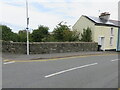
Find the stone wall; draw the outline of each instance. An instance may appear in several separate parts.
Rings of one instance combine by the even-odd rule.
[[[59,53],[72,52],[87,51],[97,51],[98,45],[97,43],[91,42],[34,42],[30,43],[30,54],[41,54],[48,53],[46,54],[51,53]],[[3,42],[2,45],[2,52],[13,53],[17,53],[15,54],[19,53],[24,54],[26,53],[26,43],[14,42]]]
[[[26,52],[26,43],[12,42],[2,42],[2,52],[11,53],[21,53],[25,54]]]

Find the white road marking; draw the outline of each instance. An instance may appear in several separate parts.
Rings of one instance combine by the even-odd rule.
[[[120,59],[115,59],[110,61],[114,62],[112,61],[118,61]]]
[[[8,64],[15,63],[15,61],[10,61],[12,62],[6,62],[2,64]]]
[[[65,70],[58,72],[45,76],[43,77],[47,78],[50,77],[61,74],[67,72],[78,69],[86,67],[91,66],[98,64],[99,63],[92,63],[94,64],[89,64],[78,67],[73,68]]]

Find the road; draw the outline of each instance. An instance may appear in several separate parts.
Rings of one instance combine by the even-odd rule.
[[[2,81],[3,88],[118,88],[118,61],[119,61],[117,53],[112,55],[104,55],[78,56],[62,58],[59,58],[48,60],[23,61],[19,61],[3,62],[3,66]]]

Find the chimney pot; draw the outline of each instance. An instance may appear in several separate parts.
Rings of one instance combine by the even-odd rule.
[[[102,14],[98,17],[103,21],[108,21],[110,17],[110,16],[109,12],[103,12],[105,13],[100,13]]]

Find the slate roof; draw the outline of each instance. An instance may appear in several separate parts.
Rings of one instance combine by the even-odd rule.
[[[120,27],[120,21],[114,20],[108,20],[107,22],[102,20],[98,17],[88,16],[82,15],[85,17],[89,19],[90,20],[96,24],[94,25],[98,25],[109,26]]]

